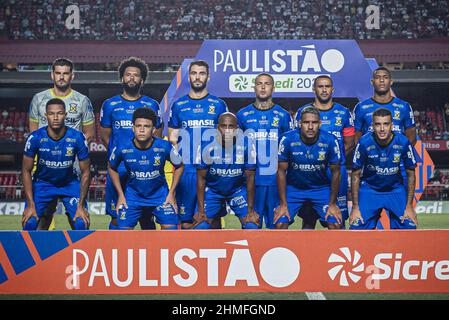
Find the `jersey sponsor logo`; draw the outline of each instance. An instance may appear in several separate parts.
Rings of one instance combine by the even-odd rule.
[[[178,101],[177,104],[179,106],[183,105],[189,102],[189,100],[184,100],[182,101]]]
[[[182,123],[182,127],[184,128],[191,127],[189,128],[205,127],[209,127],[213,128],[215,125],[215,121],[212,119],[204,119],[206,120],[200,119],[202,120],[193,120],[183,121]]]
[[[205,110],[202,108],[194,108],[193,111],[193,113],[201,113]]]
[[[254,111],[246,111],[248,112],[244,112],[243,115],[243,116],[247,116],[251,114],[254,114]]]
[[[258,140],[278,140],[278,133],[275,131],[271,131],[271,129],[268,133],[267,131],[249,132],[248,135],[249,137]]]
[[[367,104],[369,105],[364,105],[360,108],[363,110],[370,108],[374,106],[373,104]]]
[[[189,107],[185,108],[184,108],[179,111],[181,112],[189,111],[192,109]]]
[[[210,98],[206,101],[213,103],[219,103],[219,101],[211,98]]]
[[[73,143],[77,141],[76,139],[68,138],[66,138],[66,142],[71,143]]]
[[[50,149],[48,148],[39,148],[39,152],[50,152]]]
[[[118,101],[111,101],[110,104],[112,106],[114,106],[123,102],[120,100]]]
[[[114,122],[114,125],[115,129],[126,128],[132,128],[133,125],[131,120],[118,120]]]
[[[52,150],[51,153],[53,156],[57,156],[62,155],[62,151],[60,150]]]
[[[324,169],[324,165],[318,165],[306,164],[302,164],[292,163],[292,165],[293,169],[297,170],[306,171],[317,171],[322,169],[323,167]]]
[[[379,166],[367,165],[367,169],[371,171],[376,171],[377,174],[382,175],[393,175],[399,172],[399,167],[386,167],[384,168]]]
[[[222,169],[210,168],[209,173],[213,175],[226,176],[238,176],[243,174],[243,173],[242,169],[236,168],[238,169]]]
[[[135,151],[132,149],[122,149],[121,153],[122,152],[124,154],[128,153],[132,153]]]
[[[51,160],[40,159],[40,164],[50,168],[66,168],[72,166],[73,162],[72,160],[62,161],[49,161]]]
[[[145,180],[152,179],[156,178],[160,176],[160,172],[157,170],[149,172],[147,172],[135,171],[131,172],[131,176],[134,177],[139,180]]]

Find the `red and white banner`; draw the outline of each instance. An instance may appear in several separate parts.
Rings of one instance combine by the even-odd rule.
[[[105,231],[81,232],[67,231],[45,232],[0,232],[0,294],[116,294],[283,292],[449,292],[449,231],[441,230],[395,231],[279,231],[275,230],[245,231],[239,230],[199,231]]]

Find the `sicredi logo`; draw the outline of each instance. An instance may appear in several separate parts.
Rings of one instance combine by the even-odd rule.
[[[359,252],[355,250],[352,255],[349,248],[345,247],[340,249],[341,255],[333,253],[329,256],[328,263],[338,263],[337,265],[331,268],[328,272],[329,277],[334,280],[338,277],[339,282],[340,286],[349,286],[348,277],[352,282],[357,283],[362,277],[358,274],[364,271],[364,263],[360,263],[361,256]]]
[[[67,280],[71,282],[68,286],[72,288],[80,288],[80,283],[87,283],[88,288],[102,283],[108,286],[127,287],[135,285],[142,287],[166,287],[170,286],[191,287],[196,285],[200,277],[206,277],[208,287],[224,286],[231,287],[236,286],[238,282],[243,281],[249,287],[261,286],[261,279],[274,288],[283,288],[292,284],[298,279],[300,272],[300,261],[294,252],[289,249],[281,247],[270,248],[262,254],[259,263],[255,263],[254,254],[249,247],[247,239],[223,243],[232,247],[209,249],[203,249],[181,248],[173,250],[163,248],[155,252],[150,252],[146,249],[128,249],[124,251],[113,248],[110,253],[98,248],[95,252],[76,249],[72,251],[72,267],[73,272]],[[147,267],[148,255],[153,256],[159,254],[160,266],[154,265]],[[148,278],[148,268],[158,268],[158,277]],[[205,259],[208,268],[200,268],[195,261],[199,259]],[[118,274],[127,274],[127,278],[118,280]],[[125,264],[118,264],[119,261],[127,260]],[[224,276],[219,275],[224,271]],[[225,259],[230,263],[224,263]],[[135,265],[139,266],[136,271]]]
[[[339,254],[333,253],[329,256],[328,263],[333,265],[328,272],[329,277],[333,280],[338,280],[340,286],[346,287],[350,285],[349,279],[353,283],[358,283],[361,279],[363,274],[370,276],[372,280],[398,280],[417,281],[428,280],[429,277],[444,281],[449,280],[449,260],[419,260],[415,259],[405,260],[402,253],[379,253],[375,255],[371,263],[363,262],[361,254],[356,250],[352,251],[347,247],[339,248]],[[369,274],[365,270],[365,263],[374,267],[377,272]]]

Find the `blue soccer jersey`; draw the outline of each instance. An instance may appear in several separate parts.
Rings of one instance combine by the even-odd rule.
[[[63,186],[68,184],[74,180],[79,180],[74,169],[74,164],[76,157],[80,162],[90,157],[86,140],[83,133],[77,130],[68,127],[64,136],[58,140],[53,140],[48,134],[46,126],[31,133],[26,142],[24,151],[24,155],[33,159],[37,154],[37,163],[36,170],[33,176],[33,182],[44,181],[56,186]]]
[[[373,133],[366,133],[360,140],[355,150],[353,161],[353,170],[362,169],[361,180],[362,184],[366,184],[373,189],[377,191],[389,191],[403,185],[403,179],[400,168],[401,162],[406,169],[416,167],[416,162],[411,144],[406,136],[400,133],[393,133],[394,137],[388,145],[383,147],[378,144]]]
[[[306,190],[326,188],[330,187],[331,181],[327,174],[327,168],[331,165],[340,164],[341,161],[339,144],[335,136],[326,132],[320,131],[317,141],[310,145],[303,142],[299,129],[295,129],[286,133],[282,138],[279,145],[279,161],[284,162],[288,162],[288,166],[286,179],[287,184],[301,190]]]
[[[205,146],[206,143],[211,141],[214,133],[207,135],[206,133],[204,138],[203,135],[207,129],[216,129],[218,124],[218,119],[221,114],[228,111],[226,103],[222,100],[215,96],[209,94],[201,99],[197,99],[191,98],[188,94],[175,101],[171,109],[168,124],[169,128],[178,129],[185,129],[180,131],[178,142],[179,152],[182,156],[185,167],[185,173],[196,172],[195,164],[196,154],[199,146]]]
[[[349,136],[353,136],[355,132],[353,120],[350,111],[345,107],[338,103],[333,103],[332,107],[328,110],[323,111],[321,110],[318,112],[320,113],[321,125],[320,130],[333,134],[338,140],[341,152],[341,161],[342,165],[345,164],[346,159],[345,152],[344,141],[344,137]],[[295,122],[299,123],[301,115],[301,112],[304,108],[313,106],[312,102],[311,104],[307,104],[299,108],[296,114],[295,118]]]
[[[256,170],[256,157],[255,146],[249,147],[247,143],[242,139],[238,139],[236,144],[233,145],[232,148],[227,149],[217,142],[206,147],[203,152],[205,156],[201,164],[196,167],[200,169],[207,169],[206,180],[206,186],[216,193],[227,196],[234,193],[246,185],[245,170]]]
[[[114,147],[109,158],[109,162],[112,169],[117,171],[119,166],[123,161],[127,174],[127,178],[125,196],[129,202],[135,201],[144,206],[159,206],[165,199],[168,193],[168,187],[165,176],[164,167],[166,161],[171,161],[177,169],[181,164],[181,159],[175,148],[169,142],[159,138],[154,137],[153,143],[148,149],[142,150],[136,147],[132,139]]]
[[[104,101],[101,111],[100,120],[100,125],[105,128],[110,128],[111,132],[108,149],[108,158],[114,146],[118,144],[122,141],[129,141],[133,139],[134,135],[132,128],[132,118],[135,110],[142,107],[148,107],[155,111],[158,120],[157,121],[156,128],[160,128],[162,124],[160,119],[161,115],[160,108],[158,102],[151,98],[146,96],[142,96],[136,100],[128,100],[119,95],[117,95]]]
[[[289,112],[277,104],[267,110],[262,110],[255,107],[253,103],[240,110],[237,114],[239,128],[244,131],[246,135],[255,139],[256,143],[257,157],[257,165],[255,181],[256,185],[261,186],[276,186],[277,158],[277,150],[280,138],[283,134],[293,128],[293,122]]]
[[[390,110],[392,114],[393,131],[402,133],[407,129],[415,126],[413,111],[409,103],[394,96],[389,103],[378,103],[372,98],[367,99],[357,104],[354,110],[354,122],[355,130],[364,134],[368,132],[372,132],[372,113],[379,108],[385,108]]]

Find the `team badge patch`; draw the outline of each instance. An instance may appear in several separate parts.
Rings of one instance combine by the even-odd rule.
[[[336,117],[336,120],[335,125],[337,126],[341,126],[342,124],[342,118],[340,117]]]
[[[394,119],[396,120],[400,120],[400,111],[396,110],[394,112]]]
[[[394,155],[393,163],[399,163],[400,161],[400,154],[397,153],[395,154]]]
[[[73,156],[73,147],[67,147],[66,154],[66,156]]]
[[[70,103],[69,108],[69,113],[76,113],[77,111],[77,104],[73,103]]]
[[[209,106],[209,109],[208,114],[215,114],[215,106]]]
[[[318,160],[321,161],[325,160],[326,152],[324,151],[319,151],[319,153]]]
[[[279,120],[281,120],[277,117],[276,116],[273,120],[272,126],[277,127],[279,126]]]
[[[158,156],[154,158],[154,166],[159,166],[161,162],[160,160],[162,159]]]

